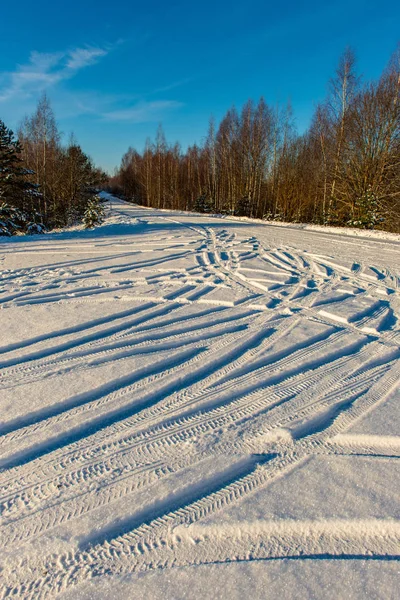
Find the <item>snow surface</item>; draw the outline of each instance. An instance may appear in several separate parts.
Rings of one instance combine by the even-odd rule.
[[[105,196],[109,201],[107,221],[90,231],[80,227],[39,236],[11,238],[1,242],[0,303],[0,489],[1,597],[86,599],[93,598],[396,598],[399,585],[400,532],[399,511],[400,475],[399,395],[400,367],[400,237],[386,235],[356,237],[339,232],[142,208]]]

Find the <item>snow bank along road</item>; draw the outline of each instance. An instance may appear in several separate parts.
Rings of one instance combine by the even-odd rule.
[[[92,231],[72,231],[1,242],[0,350],[1,421],[0,425],[1,597],[50,598],[65,594],[72,598],[87,578],[136,574],[157,569],[260,559],[370,559],[396,563],[400,556],[399,492],[400,310],[399,280],[400,242],[349,237],[211,217],[152,210],[116,202],[106,223]]]

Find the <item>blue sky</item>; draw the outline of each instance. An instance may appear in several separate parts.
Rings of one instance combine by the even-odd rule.
[[[377,79],[400,39],[400,3],[390,0],[385,2],[358,0],[270,2],[266,0],[188,2],[179,0],[138,2],[131,0],[69,0],[65,3],[46,0],[6,2],[0,10],[1,22],[0,49],[0,118],[14,129],[24,115],[33,112],[40,94],[46,90],[54,108],[60,129],[67,136],[72,130],[83,148],[102,167],[110,170],[117,165],[130,144],[141,151],[148,136],[153,137],[161,121],[169,141],[179,140],[184,147],[194,142],[201,142],[206,133],[209,116],[213,114],[218,121],[232,104],[239,107],[249,98],[258,99],[261,95],[272,105],[291,101],[299,131],[306,129],[316,103],[324,98],[327,84],[346,45],[351,45],[356,51],[359,72],[367,79]]]

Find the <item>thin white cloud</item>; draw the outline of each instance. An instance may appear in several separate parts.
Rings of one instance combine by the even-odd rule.
[[[167,100],[159,100],[161,101],[147,102],[141,102],[129,108],[107,112],[103,113],[103,118],[110,121],[128,121],[134,123],[142,123],[160,120],[166,111],[177,109],[183,106],[183,103],[177,101]]]
[[[17,66],[13,72],[0,72],[0,104],[2,111],[7,113],[13,121],[17,121],[19,116],[32,110],[38,94],[51,88],[51,96],[58,118],[72,118],[82,115],[90,115],[103,121],[141,123],[161,121],[170,112],[184,106],[180,101],[160,99],[152,101],[146,97],[168,91],[188,82],[188,79],[175,82],[147,93],[137,95],[106,94],[91,90],[71,90],[66,86],[58,86],[61,82],[71,79],[80,71],[100,61],[119,45],[123,44],[125,40],[118,40],[112,45],[78,47],[64,51],[51,53],[31,52],[28,63]]]
[[[0,102],[17,98],[27,97],[55,85],[64,80],[72,78],[80,70],[94,64],[109,53],[111,48],[92,47],[88,46],[62,52],[48,53],[32,52],[28,63],[17,67],[15,71],[0,73],[0,81],[5,83],[0,89]]]
[[[91,65],[96,63],[100,58],[106,56],[108,52],[108,50],[101,48],[79,48],[74,50],[69,53],[69,57],[67,61],[66,68],[75,71]]]
[[[36,71],[43,72],[48,71],[55,67],[64,56],[64,52],[47,53],[43,53],[32,51],[30,55],[30,60],[28,64],[21,68],[20,66],[21,72],[30,71],[34,72]]]
[[[156,94],[165,92],[187,84],[193,81],[195,77],[187,77],[189,78],[182,79],[171,83],[162,87],[158,88],[155,89],[151,91],[151,94]]]

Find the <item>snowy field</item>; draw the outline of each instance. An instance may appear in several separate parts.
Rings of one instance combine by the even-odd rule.
[[[29,238],[20,237],[1,241],[0,437],[1,597],[82,599],[137,598],[291,598],[398,598],[400,546],[400,410],[400,238],[367,238],[252,222],[146,209],[115,201],[106,223],[90,232],[78,229]]]

